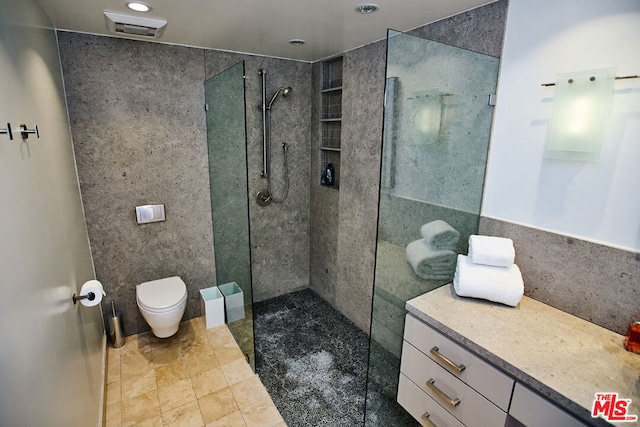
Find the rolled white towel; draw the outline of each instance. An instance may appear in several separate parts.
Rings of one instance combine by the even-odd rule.
[[[456,248],[461,234],[446,222],[442,220],[436,220],[431,222],[430,222],[423,225],[420,230],[422,236],[434,249],[444,249],[454,251]]]
[[[524,292],[524,284],[521,273],[517,265],[513,264],[508,267],[498,267],[475,264],[471,262],[467,256],[459,254],[457,258],[457,264],[453,282],[453,286],[457,295],[461,296],[478,298],[496,302],[515,307],[520,301]]]
[[[509,267],[514,263],[515,257],[515,251],[513,241],[509,238],[475,235],[469,236],[469,248],[468,255],[471,262],[478,264],[501,267]]]
[[[455,270],[456,258],[456,253],[450,250],[436,249],[423,239],[419,239],[407,245],[406,250],[407,259],[416,274],[423,279],[428,280],[450,280]]]

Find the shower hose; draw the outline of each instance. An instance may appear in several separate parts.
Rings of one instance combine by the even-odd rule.
[[[267,176],[267,189],[270,200],[276,203],[281,203],[287,199],[289,187],[288,166],[288,157],[287,155],[288,147],[286,143],[283,143],[282,146],[284,159],[285,179],[285,189],[284,196],[280,199],[276,198],[273,193],[271,187],[272,187],[271,178],[271,173],[272,172],[268,171]],[[269,153],[271,150],[271,116],[272,115],[268,114],[268,147]],[[269,169],[270,167],[271,157],[269,154]]]

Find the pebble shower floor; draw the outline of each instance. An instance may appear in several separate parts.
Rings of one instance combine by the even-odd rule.
[[[364,421],[364,407],[366,391],[368,348],[368,336],[345,317],[309,289],[254,303],[256,370],[287,425],[291,427],[310,427],[314,426],[349,427],[362,426]]]

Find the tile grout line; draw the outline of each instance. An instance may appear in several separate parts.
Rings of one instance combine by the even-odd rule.
[[[155,392],[155,402],[158,408],[157,413],[143,415],[136,413],[132,418],[139,416],[143,418],[135,421],[146,423],[151,420],[159,421],[162,426],[172,424],[169,414],[180,408],[195,404],[203,426],[215,423],[224,418],[238,412],[246,426],[251,425],[249,419],[250,413],[246,414],[241,408],[236,395],[231,387],[242,382],[257,379],[264,388],[258,375],[256,375],[247,363],[247,368],[251,371],[251,375],[234,372],[237,367],[233,365],[240,358],[233,355],[233,351],[224,350],[217,353],[213,349],[232,347],[227,345],[215,346],[212,341],[228,343],[233,342],[233,348],[239,349],[226,325],[216,332],[204,329],[202,324],[199,328],[196,322],[203,322],[204,318],[196,318],[182,323],[178,334],[184,334],[161,346],[157,347],[156,338],[147,333],[138,334],[127,338],[125,346],[119,349],[109,348],[107,364],[114,366],[118,363],[118,380],[113,377],[107,379],[107,389],[113,382],[118,382],[119,401],[107,406],[107,411],[120,404],[119,416],[105,417],[107,427],[126,425],[136,425],[131,423],[132,419],[124,419],[125,399],[125,380],[132,380],[126,384],[135,387],[141,387],[141,391],[136,395],[128,397],[127,401],[146,399],[149,393]],[[226,389],[231,396],[235,405],[235,411],[218,417],[207,423],[203,409],[203,398],[220,392]],[[169,387],[188,379],[190,392],[186,392],[186,401],[181,401],[182,397],[172,403],[172,396],[164,405],[176,405],[164,412],[162,401],[160,397],[160,388]],[[193,378],[218,370],[218,381],[222,380],[226,386],[220,389],[208,392],[206,387],[203,395],[199,397],[196,393]],[[179,361],[185,361],[187,378],[179,379],[174,378],[171,383],[161,386],[159,379],[162,374],[159,370],[166,366],[177,363]],[[130,366],[123,369],[123,354],[126,362],[139,363],[140,367],[149,366],[151,370],[140,373],[132,374]],[[277,420],[269,420],[267,424],[260,424],[267,426],[286,425],[270,397],[271,408],[277,412]],[[148,372],[152,372],[154,388],[144,387],[144,376]],[[186,343],[190,344],[191,357],[186,358],[183,347]],[[206,358],[211,357],[215,359],[215,367],[211,368],[214,364],[210,361],[203,363],[199,356]],[[223,356],[225,364],[220,363],[218,354]],[[198,341],[203,344],[203,349],[196,346]],[[139,347],[125,349],[127,344]],[[177,348],[175,350],[160,351],[167,348]],[[245,361],[244,356],[240,351],[241,360]],[[163,363],[157,362],[156,357],[161,359]],[[123,370],[128,374],[123,378]],[[142,361],[139,356],[147,360],[147,362]],[[214,334],[223,335],[214,338]],[[192,395],[194,400],[188,400]],[[202,336],[204,340],[197,339]],[[186,362],[187,358],[192,363]],[[178,376],[184,375],[183,371]],[[230,384],[233,379],[235,383]],[[107,394],[107,403],[109,398]]]

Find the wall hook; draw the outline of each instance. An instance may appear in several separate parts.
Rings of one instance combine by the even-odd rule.
[[[12,132],[10,123],[7,122],[6,124],[6,128],[2,129],[0,129],[0,134],[7,134],[9,140],[13,140],[13,134]]]
[[[30,133],[31,134],[35,134],[38,139],[39,137],[39,132],[37,124],[36,126],[35,124],[34,129],[28,129],[27,125],[25,124],[21,124],[20,127],[20,132],[23,139],[27,139]]]

